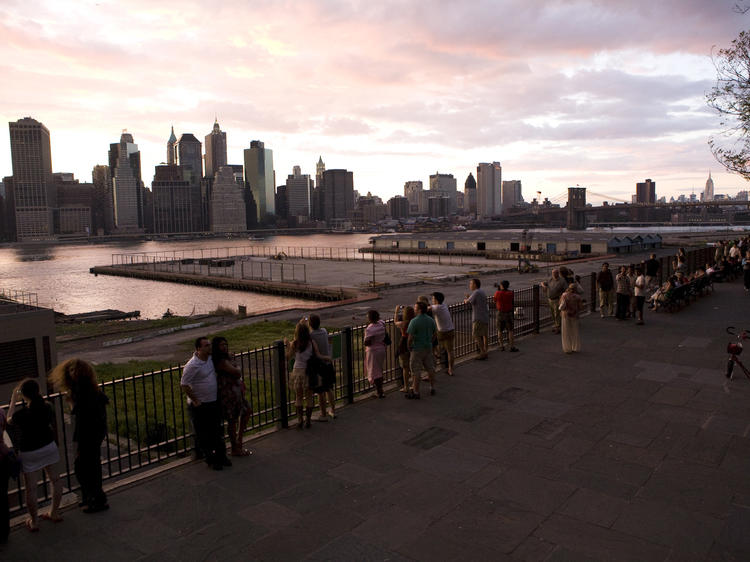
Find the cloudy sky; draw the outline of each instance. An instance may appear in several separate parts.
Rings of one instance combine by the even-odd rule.
[[[426,180],[433,172],[454,173],[460,188],[478,162],[501,161],[504,179],[522,179],[525,198],[557,196],[575,184],[612,198],[630,199],[636,182],[648,177],[657,181],[657,195],[699,194],[711,169],[719,194],[748,188],[741,178],[723,173],[708,149],[707,137],[718,128],[718,119],[705,106],[705,96],[716,76],[710,57],[712,47],[727,46],[750,21],[732,10],[736,0],[560,0],[551,3],[522,0],[469,1],[245,0],[202,1],[148,0],[0,0],[0,118],[6,122],[30,115],[50,128],[54,171],[73,171],[81,181],[90,181],[91,167],[106,162],[108,143],[117,141],[123,128],[132,133],[142,152],[144,180],[150,186],[154,166],[165,159],[165,144],[173,123],[176,133],[192,132],[201,140],[211,129],[215,114],[228,137],[230,163],[242,163],[242,150],[257,138],[273,149],[278,185],[297,163],[310,175],[320,154],[328,167],[353,170],[356,189],[388,197],[402,192],[406,180]],[[0,135],[0,175],[12,175],[8,134]]]

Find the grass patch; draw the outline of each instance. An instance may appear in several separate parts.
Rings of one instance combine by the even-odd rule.
[[[79,323],[57,323],[55,327],[56,337],[70,339],[74,338],[93,337],[111,334],[121,334],[149,330],[156,330],[174,327],[192,323],[197,320],[185,317],[173,317],[168,318],[149,320],[119,320]]]
[[[159,370],[175,365],[163,360],[132,360],[125,363],[102,363],[95,366],[98,382],[105,382],[117,379]],[[188,357],[185,362],[190,358]]]
[[[229,343],[230,349],[235,353],[254,349],[270,345],[277,340],[282,340],[286,337],[291,340],[294,335],[295,323],[290,321],[263,321],[236,327],[224,330],[218,330],[207,333],[209,339],[218,336],[225,337]],[[185,352],[188,358],[194,349],[194,341],[190,340],[180,344],[180,350]]]

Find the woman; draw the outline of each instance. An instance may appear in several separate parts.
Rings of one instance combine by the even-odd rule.
[[[251,407],[245,396],[245,385],[242,379],[242,371],[232,362],[233,358],[229,352],[228,341],[223,337],[218,336],[213,338],[211,358],[217,375],[218,393],[221,406],[222,416],[227,422],[231,451],[231,455],[237,457],[250,455],[251,451],[243,448],[243,437],[252,413]]]
[[[397,306],[394,313],[395,325],[400,331],[401,338],[397,352],[399,364],[402,370],[403,381],[403,385],[400,391],[405,392],[409,391],[410,385],[411,374],[410,367],[410,351],[408,347],[408,335],[407,330],[410,322],[416,316],[414,308],[410,305],[403,309],[403,306]]]
[[[328,374],[332,376],[323,377],[322,383],[318,390],[321,413],[317,421],[326,422],[328,417],[327,406],[330,403],[331,416],[334,420],[336,418],[335,409],[335,398],[333,390],[335,386],[335,368],[331,362],[328,362],[327,366],[329,370]],[[320,317],[315,314],[311,314],[308,321],[311,330],[310,335],[312,340],[317,346],[318,351],[323,355],[331,356],[328,338],[328,331],[320,326]]]
[[[294,339],[290,344],[285,338],[285,343],[287,347],[286,356],[288,360],[294,357],[294,364],[289,382],[295,391],[295,404],[297,411],[298,422],[297,429],[305,427],[310,428],[314,401],[313,389],[309,385],[307,374],[307,363],[314,353],[320,359],[329,361],[330,357],[319,354],[316,343],[311,339],[308,324],[304,319],[296,324]],[[305,412],[305,420],[303,424],[303,397],[306,404]]]
[[[647,288],[646,279],[641,268],[636,268],[636,276],[634,282],[634,295],[636,303],[635,310],[637,317],[637,325],[644,325],[643,310],[647,294]]]
[[[560,299],[561,321],[562,345],[563,351],[567,354],[580,351],[579,317],[582,307],[582,298],[578,294],[574,283],[569,285],[563,294]]]
[[[52,485],[52,503],[50,511],[41,515],[43,519],[58,522],[63,520],[59,512],[59,508],[62,496],[62,485],[56,465],[60,459],[57,443],[57,431],[54,407],[44,400],[40,393],[39,385],[35,380],[28,378],[21,381],[15,389],[11,399],[8,415],[8,425],[19,432],[19,441],[16,445],[20,452],[25,492],[25,498],[29,517],[25,522],[27,529],[32,532],[39,531],[38,522],[37,491],[40,471],[44,470]],[[23,400],[23,407],[16,412],[17,400]]]
[[[630,297],[630,288],[629,279],[627,275],[627,269],[625,266],[621,266],[615,279],[616,291],[616,318],[619,320],[625,320],[627,314]]]
[[[73,358],[58,365],[50,374],[50,379],[59,390],[65,393],[72,406],[71,414],[75,417],[73,441],[77,443],[76,456],[74,466],[75,473],[81,487],[82,500],[80,505],[85,513],[90,514],[109,509],[107,497],[102,488],[101,445],[107,435],[107,414],[106,409],[109,399],[101,390],[97,382],[95,371],[89,363],[81,359]]]
[[[368,379],[371,385],[375,385],[378,398],[386,398],[383,389],[383,364],[385,359],[386,349],[385,339],[386,331],[384,322],[380,318],[379,314],[376,310],[372,309],[367,312],[368,324],[365,331],[364,345],[365,347],[365,368]]]

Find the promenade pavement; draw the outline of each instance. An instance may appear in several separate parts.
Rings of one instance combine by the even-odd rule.
[[[716,285],[716,291],[674,314],[648,313],[645,326],[590,314],[581,321],[583,352],[564,356],[559,337],[548,332],[519,340],[520,353],[491,351],[489,361],[462,362],[454,377],[439,375],[435,397],[424,390],[420,401],[408,401],[396,390],[382,400],[370,399],[340,409],[336,421],[313,424],[312,430],[282,430],[248,443],[255,453],[219,473],[200,464],[191,462],[110,494],[111,510],[93,516],[69,509],[62,524],[41,521],[41,532],[33,535],[18,527],[0,554],[3,560],[316,560],[750,560],[750,381],[744,378],[724,379],[726,325],[749,327],[750,300],[738,282]]]

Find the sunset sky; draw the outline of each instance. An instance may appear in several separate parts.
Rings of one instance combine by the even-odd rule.
[[[504,179],[520,179],[527,202],[539,191],[552,198],[576,183],[598,193],[629,200],[637,181],[654,178],[658,195],[699,194],[711,169],[718,193],[734,194],[748,185],[741,178],[724,173],[706,145],[709,135],[718,130],[718,118],[705,106],[705,94],[716,81],[711,58],[712,47],[726,47],[750,22],[732,9],[737,0],[561,0],[557,2],[420,0],[411,2],[320,0],[289,2],[274,0],[174,1],[2,0],[0,4],[0,117],[5,123],[30,115],[51,129],[53,170],[74,172],[81,181],[91,181],[91,167],[107,162],[107,148],[127,128],[141,149],[144,181],[150,186],[154,166],[165,160],[165,144],[173,124],[177,135],[189,131],[201,140],[210,132],[215,114],[228,138],[230,163],[242,163],[242,151],[256,138],[273,150],[277,184],[283,184],[294,164],[313,175],[320,154],[328,167],[353,170],[356,190],[386,197],[402,193],[405,180],[427,180],[430,173],[454,173],[460,187],[479,162],[501,161]],[[7,130],[0,137],[0,176],[12,174]]]

